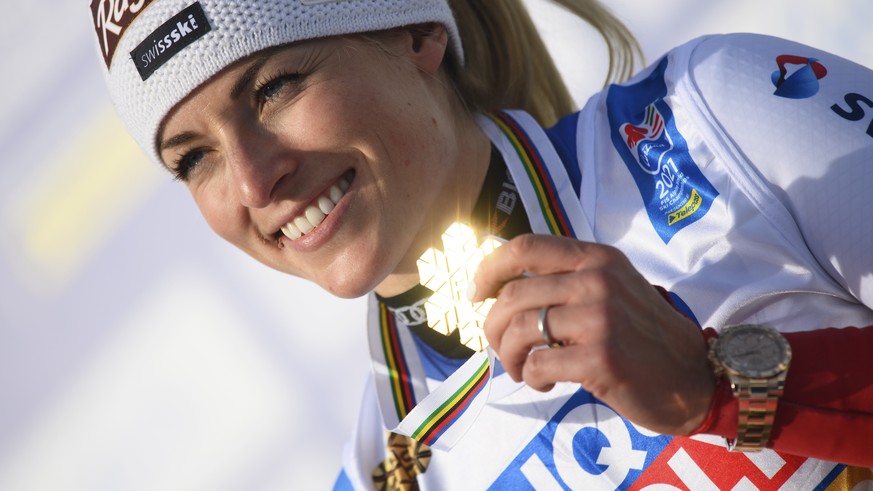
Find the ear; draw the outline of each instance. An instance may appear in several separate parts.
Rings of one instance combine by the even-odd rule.
[[[445,56],[448,43],[448,34],[446,29],[442,24],[436,23],[428,23],[410,27],[409,31],[411,35],[411,53],[419,70],[426,73],[435,73],[442,63]]]

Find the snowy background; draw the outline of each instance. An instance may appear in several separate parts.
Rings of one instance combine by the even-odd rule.
[[[0,48],[3,58],[0,97],[0,491],[177,490],[181,491],[328,489],[339,469],[343,441],[351,430],[367,369],[362,300],[337,300],[299,280],[270,271],[214,237],[199,216],[185,189],[147,161],[120,126],[107,99],[92,42],[87,0],[1,0]],[[671,47],[704,33],[740,31],[767,33],[795,39],[873,66],[873,2],[867,0],[805,1],[789,0],[667,0],[659,2],[608,0],[609,4],[639,37],[650,62]],[[550,26],[545,36],[581,105],[603,80],[605,59],[598,38],[584,25],[573,23],[544,0],[528,0],[538,24]]]

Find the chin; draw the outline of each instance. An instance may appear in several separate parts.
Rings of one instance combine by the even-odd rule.
[[[346,299],[362,297],[373,291],[391,272],[389,264],[360,264],[366,261],[348,261],[346,256],[335,257],[329,266],[320,269],[302,268],[297,268],[280,261],[269,261],[264,258],[250,254],[254,258],[274,270],[307,280],[317,285],[334,296]]]
[[[383,276],[372,274],[366,274],[362,271],[347,271],[344,273],[339,273],[335,276],[325,276],[312,280],[325,290],[336,297],[348,299],[364,296],[374,290],[387,274]]]
[[[344,282],[340,284],[326,284],[316,283],[329,293],[339,298],[350,299],[364,296],[373,291],[377,283],[367,283],[364,285],[359,285],[349,282]]]

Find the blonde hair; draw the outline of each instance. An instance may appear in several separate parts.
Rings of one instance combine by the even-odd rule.
[[[543,125],[550,126],[561,117],[574,111],[575,104],[545,45],[521,0],[450,0],[463,44],[466,59],[463,68],[447,59],[447,70],[463,102],[473,111],[488,111],[507,108],[523,109],[530,113]],[[610,61],[605,83],[624,80],[633,73],[635,59],[642,59],[642,52],[636,40],[624,24],[596,0],[551,0],[588,23],[598,31],[606,43]]]

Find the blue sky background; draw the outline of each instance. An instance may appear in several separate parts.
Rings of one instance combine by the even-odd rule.
[[[183,187],[146,159],[118,123],[104,90],[89,23],[88,0],[25,1],[5,0],[6,13],[0,18],[0,51],[3,55],[0,104],[0,490],[233,490],[326,489],[340,466],[342,443],[351,431],[368,366],[361,300],[337,300],[301,281],[269,270],[212,236]],[[606,1],[632,27],[652,61],[669,48],[703,33],[742,31],[767,33],[795,39],[873,66],[873,3],[866,0],[809,1],[769,0],[635,2],[631,0]],[[545,37],[580,104],[602,83],[605,63],[600,42],[585,25],[571,22],[542,0],[528,0],[538,23],[550,26]]]

